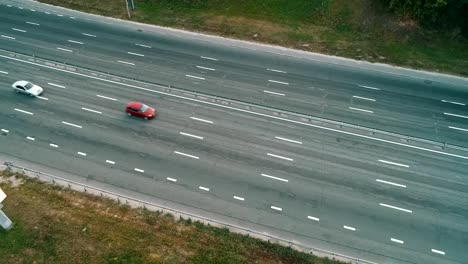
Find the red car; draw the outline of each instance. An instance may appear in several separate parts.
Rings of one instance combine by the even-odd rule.
[[[141,117],[147,120],[150,119],[154,118],[156,114],[156,110],[140,102],[129,102],[125,110],[126,113],[130,116],[134,116]]]

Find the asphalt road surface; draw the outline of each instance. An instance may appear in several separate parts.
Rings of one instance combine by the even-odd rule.
[[[56,12],[39,5],[32,12],[27,4],[21,9],[13,1],[10,7],[0,4],[0,49],[13,52],[0,52],[0,153],[41,164],[96,180],[295,235],[301,240],[380,263],[465,263],[468,258],[468,151],[449,145],[466,146],[468,133],[467,92],[464,80],[446,77],[431,81],[283,56],[147,32],[66,15],[58,16]],[[127,102],[137,100],[156,107],[159,113],[156,119],[148,121],[126,116],[123,110]],[[39,99],[14,93],[11,84],[20,79],[30,80],[44,88],[45,92]],[[320,124],[312,119],[300,121],[290,113],[281,115],[280,109],[356,125],[351,132],[346,126]],[[416,142],[407,138],[370,132],[365,127],[431,140]],[[246,102],[266,107],[239,107],[235,102]],[[78,67],[59,68],[53,61],[65,62]],[[206,96],[196,97],[180,90],[196,91]],[[232,100],[214,100],[209,95],[221,96]],[[34,54],[39,60],[14,53]],[[81,68],[112,73],[109,76]],[[131,77],[140,81],[126,80],[122,77]]]

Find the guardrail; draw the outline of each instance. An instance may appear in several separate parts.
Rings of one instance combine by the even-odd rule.
[[[135,208],[142,207],[149,210],[158,211],[165,213],[172,213],[176,217],[184,217],[195,221],[199,221],[216,226],[221,226],[227,228],[233,232],[249,234],[266,241],[288,246],[310,254],[319,254],[334,259],[348,262],[356,264],[378,264],[374,262],[353,257],[306,245],[294,241],[271,235],[256,231],[251,229],[217,220],[194,214],[142,200],[103,189],[86,184],[63,178],[58,176],[16,165],[11,162],[4,162],[4,166],[9,170],[16,170],[21,171],[25,176],[37,178],[42,181],[67,187],[74,190],[88,193],[112,199],[120,203],[123,202],[127,205]],[[31,173],[35,175],[33,177]]]

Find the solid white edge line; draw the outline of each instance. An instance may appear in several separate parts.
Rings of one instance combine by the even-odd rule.
[[[74,52],[71,50],[58,47],[56,49],[68,52]]]
[[[281,84],[285,85],[289,85],[289,83],[280,81],[272,80],[268,80],[269,82]]]
[[[361,85],[357,85],[360,87],[373,90],[382,90],[379,88],[369,86]]]
[[[18,29],[16,28],[12,28],[12,30],[25,33],[26,32],[28,31],[25,30]]]
[[[410,166],[405,164],[393,162],[385,160],[379,159],[378,161],[382,163],[393,165],[402,167],[409,168]]]
[[[181,132],[179,132],[180,134],[186,136],[195,138],[200,139],[202,139],[203,141],[204,137],[198,136],[192,134]]]
[[[293,143],[300,144],[304,144],[300,141],[298,141],[294,140],[281,137],[275,136],[275,138],[281,140]]]
[[[60,88],[66,89],[66,87],[64,86],[52,83],[46,83],[49,85]]]
[[[130,65],[135,66],[135,64],[133,63],[124,61],[118,60],[119,63]]]
[[[136,56],[144,57],[146,55],[131,52],[127,52],[128,54]]]
[[[406,185],[395,183],[388,181],[377,179],[376,180],[376,181],[382,183],[391,185],[400,187],[404,188],[408,187]]]
[[[215,71],[215,69],[201,66],[195,66],[198,68],[212,71]]]
[[[77,152],[77,154],[83,156],[87,156],[87,154],[83,152]]]
[[[1,37],[9,39],[11,39],[15,40],[16,38],[9,36],[5,35],[1,35]]]
[[[49,146],[56,148],[58,148],[58,145],[56,144],[50,143]]]
[[[29,140],[33,141],[36,139],[33,137],[27,136],[26,138]]]
[[[0,130],[5,133],[9,133],[9,130],[3,129]]]
[[[134,168],[134,171],[141,172],[139,173],[144,173],[144,170],[138,168]]]
[[[209,57],[201,56],[202,59],[213,60],[214,61],[218,61],[218,59],[213,58]]]
[[[280,156],[275,154],[269,153],[267,153],[267,155],[273,157],[289,161],[294,161],[294,159],[285,157],[284,156]]]
[[[281,73],[285,73],[287,72],[279,70],[273,69],[266,69],[269,71]]]
[[[213,124],[213,121],[208,120],[195,117],[190,117],[191,119],[202,122]]]
[[[316,221],[319,221],[319,218],[311,216],[307,216],[308,219]]]
[[[169,177],[166,178],[168,181],[177,182],[177,179]]]
[[[205,80],[205,78],[191,75],[184,75],[187,77],[196,79]]]
[[[282,211],[282,208],[274,206],[270,206],[271,209],[279,211]]]
[[[102,112],[95,110],[87,108],[82,107],[81,109],[87,111],[95,113],[102,114]]]
[[[106,160],[106,163],[113,164],[115,164],[115,162],[111,160]]]
[[[267,174],[263,174],[262,172],[261,176],[268,178],[269,178],[285,182],[288,182],[289,180],[273,176]]]
[[[361,99],[364,100],[371,101],[375,102],[376,100],[376,99],[364,97],[358,96],[353,96],[353,98]]]
[[[267,90],[262,91],[265,93],[276,95],[283,96],[285,96],[285,94],[281,93],[274,92]]]
[[[252,111],[215,103],[168,93],[138,86],[105,79],[80,73],[45,65],[29,61],[11,57],[0,54],[0,58],[5,58],[10,60],[19,61],[26,64],[34,65],[39,67],[46,68],[78,76],[85,77],[90,79],[99,80],[104,82],[116,84],[141,90],[177,98],[212,106],[216,106],[221,108],[233,110],[239,112],[248,113],[257,116],[267,117],[273,119],[301,125],[341,134],[354,136],[360,138],[381,142],[404,147],[438,154],[468,160],[468,156],[465,156],[416,146],[394,141],[374,137],[341,130],[304,122],[292,120],[282,117],[265,114]]]
[[[451,129],[462,131],[468,132],[468,129],[456,127],[450,126],[448,127]]]
[[[461,115],[455,114],[444,112],[444,115],[452,116],[457,117],[468,119],[468,116]]]
[[[101,98],[110,100],[115,101],[117,101],[117,99],[105,96],[101,95],[97,94],[99,95],[96,95],[96,96]]]
[[[20,112],[31,115],[34,115],[34,113],[23,110],[22,109],[14,108],[14,110]]]
[[[404,244],[404,241],[398,239],[392,238],[391,237],[391,241],[394,242],[401,244]]]
[[[244,201],[245,199],[245,198],[237,196],[233,196],[233,198],[237,200]]]
[[[464,103],[452,101],[442,100],[441,101],[445,103],[450,103],[452,104],[465,106],[467,105]]]
[[[359,108],[352,107],[348,107],[349,109],[363,112],[370,113],[374,113],[373,111]]]
[[[73,43],[82,45],[85,43],[81,42],[72,40],[69,40],[67,41]]]
[[[386,207],[397,210],[403,211],[408,213],[412,213],[412,210],[402,208],[386,204],[382,203],[379,203],[380,206]]]
[[[432,252],[435,253],[442,255],[445,255],[445,253],[446,252],[435,249],[431,249]]]
[[[177,154],[188,157],[195,159],[199,159],[199,157],[197,156],[192,155],[177,151],[174,151],[175,154]]]
[[[356,228],[350,226],[344,225],[343,224],[343,228],[348,230],[355,231],[356,231]]]
[[[4,74],[8,74],[8,72],[2,71],[0,71],[0,73]]]
[[[199,186],[199,189],[206,191],[210,191],[210,189],[202,186]]]
[[[71,123],[64,121],[63,121],[60,123],[67,125],[78,128],[82,128],[82,126]]]

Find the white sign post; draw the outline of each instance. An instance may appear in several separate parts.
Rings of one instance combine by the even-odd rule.
[[[7,196],[0,188],[0,224],[4,229],[9,230],[12,226],[12,222],[5,214],[1,209],[3,206],[1,203]]]

